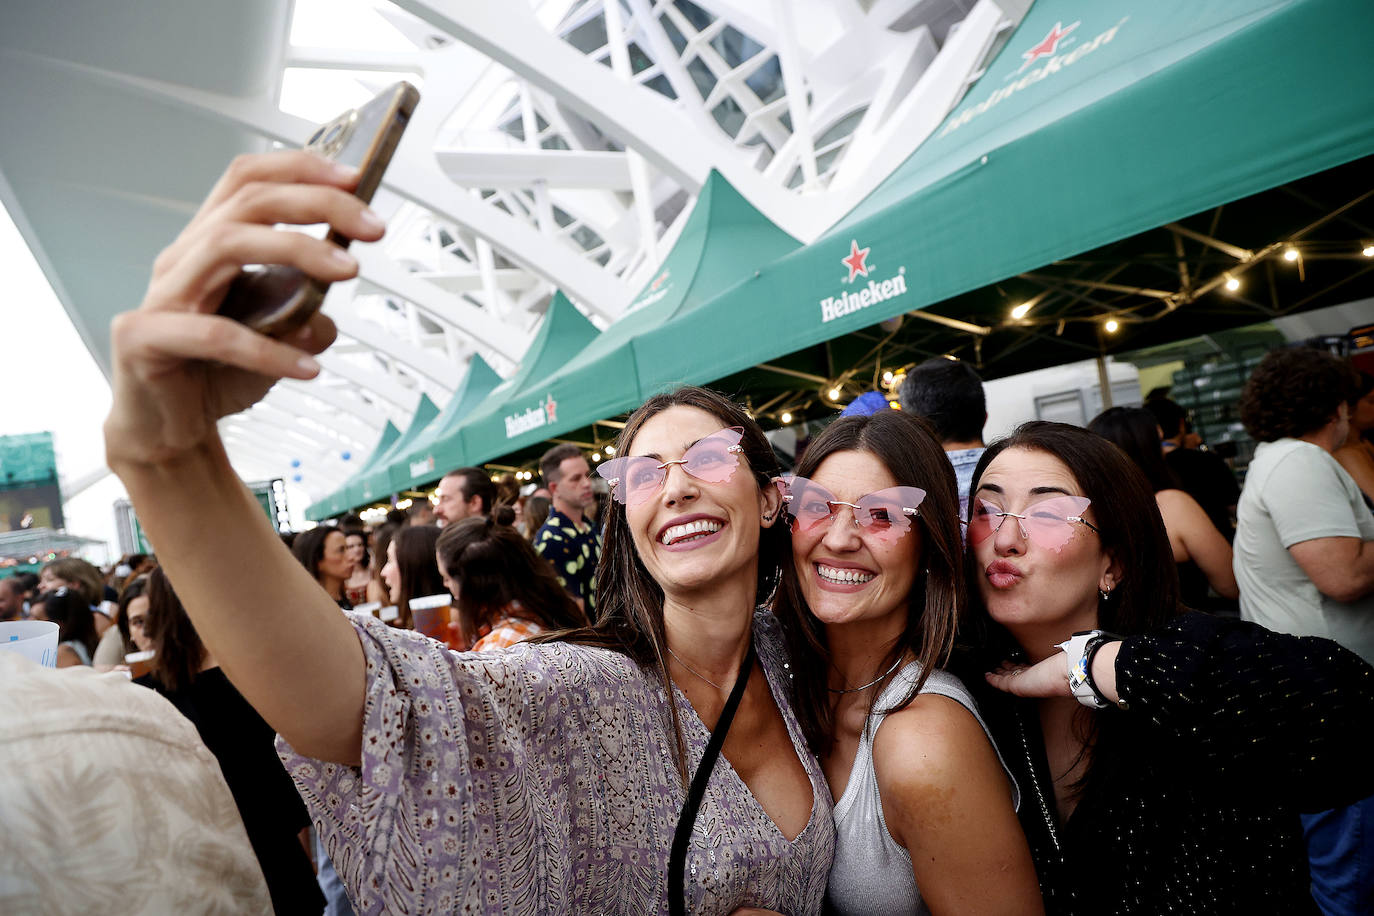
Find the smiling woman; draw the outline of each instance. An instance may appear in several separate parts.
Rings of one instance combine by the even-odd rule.
[[[792,555],[776,604],[783,619],[803,608],[804,636],[792,649],[799,670],[811,675],[798,681],[799,711],[834,794],[837,847],[827,895],[829,909],[840,914],[1043,913],[1030,854],[1016,818],[1017,790],[988,736],[970,692],[953,676],[941,669],[953,646],[957,616],[964,603],[954,471],[929,426],[911,414],[883,410],[872,416],[839,418],[809,445],[789,485],[788,505],[793,520]]]
[[[415,632],[394,629],[367,615],[343,615],[312,572],[347,579],[347,557],[334,568],[322,554],[305,567],[292,558],[228,463],[215,421],[253,405],[279,377],[312,378],[336,330],[324,314],[284,341],[270,340],[213,314],[230,279],[247,263],[289,263],[323,280],[355,276],[357,263],[325,242],[271,226],[325,222],[354,239],[377,240],[383,231],[348,189],[357,176],[304,153],[273,153],[236,159],[187,229],[158,260],[144,305],[113,323],[116,403],[105,425],[107,452],[205,644],[241,692],[280,735],[279,748],[358,912],[639,913],[682,907],[699,914],[726,914],[746,906],[799,914],[819,914],[834,845],[829,793],[792,713],[780,631],[790,624],[755,609],[768,594],[787,551],[772,451],[757,424],[725,398],[695,388],[655,398],[633,414],[616,444],[617,454],[658,457],[668,473],[654,495],[630,509],[612,504],[599,583],[606,597],[597,626],[551,641],[484,653],[455,653]],[[685,471],[687,449],[729,425],[744,430],[729,480],[701,481]],[[664,531],[697,518],[719,522],[722,528],[692,544],[663,545]],[[692,770],[700,775],[699,818],[681,818]],[[718,725],[717,747],[730,766],[699,765]],[[674,861],[685,879],[680,893],[666,879]],[[693,825],[674,842],[679,822]]]

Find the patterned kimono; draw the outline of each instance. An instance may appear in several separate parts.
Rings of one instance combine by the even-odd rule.
[[[669,699],[655,676],[618,652],[567,644],[525,645],[493,652],[455,653],[413,632],[389,628],[371,617],[350,615],[364,648],[368,670],[361,768],[324,763],[297,755],[279,738],[279,749],[359,913],[667,914],[666,860],[686,790],[673,763],[669,702],[677,703],[692,769],[701,757],[710,734],[679,690]],[[697,818],[685,866],[689,913],[727,914],[739,906],[757,906],[795,915],[820,913],[834,846],[831,798],[819,765],[808,751],[787,698],[787,670],[775,619],[761,612],[753,624],[759,660],[813,790],[810,820],[794,841],[787,840],[722,755],[714,769]]]

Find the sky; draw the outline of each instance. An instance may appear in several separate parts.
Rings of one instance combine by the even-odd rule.
[[[4,409],[0,411],[0,435],[52,431],[60,476],[64,480],[76,480],[105,466],[101,427],[111,401],[109,384],[91,356],[7,211],[0,205],[0,260],[6,280],[8,301],[4,306],[4,328],[13,335],[0,362],[0,389],[6,393]],[[108,474],[102,481],[65,502],[67,532],[108,542],[110,554],[119,552],[112,505],[125,494],[117,479]],[[96,548],[90,558],[101,559],[106,553]]]

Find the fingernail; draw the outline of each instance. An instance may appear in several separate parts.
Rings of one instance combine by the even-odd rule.
[[[356,177],[358,173],[358,168],[343,163],[335,162],[332,165],[332,170],[338,179],[347,181]]]
[[[317,373],[321,367],[317,360],[310,356],[306,355],[299,358],[296,365],[301,372],[312,374]]]
[[[350,269],[355,269],[358,265],[356,258],[344,249],[335,246],[330,252],[330,258],[342,267]]]
[[[372,231],[380,231],[385,229],[385,223],[382,219],[376,212],[369,208],[364,208],[360,214],[360,220],[366,228]]]

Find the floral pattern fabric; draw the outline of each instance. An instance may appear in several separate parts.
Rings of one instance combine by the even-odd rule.
[[[691,768],[700,760],[710,733],[676,687],[670,700],[655,676],[618,652],[567,644],[523,645],[495,652],[455,653],[415,633],[388,628],[368,616],[349,615],[365,649],[367,685],[361,768],[320,762],[296,754],[279,739],[279,747],[359,913],[667,914],[666,875],[669,848],[686,790],[673,763],[670,702],[677,704]],[[696,914],[727,914],[740,906],[757,906],[795,915],[820,913],[834,846],[831,797],[817,762],[809,753],[787,699],[787,675],[774,619],[760,613],[754,624],[760,662],[812,786],[811,819],[794,841],[785,838],[723,756],[713,770],[695,826],[686,863],[687,910]]]

